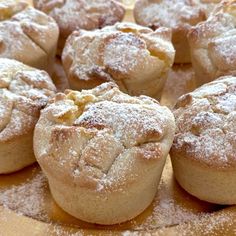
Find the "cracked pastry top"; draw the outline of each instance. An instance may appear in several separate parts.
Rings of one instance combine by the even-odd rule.
[[[236,13],[236,0],[230,0],[228,1],[222,1],[215,9],[210,16],[207,21],[203,22],[192,28],[188,36],[191,52],[192,60],[195,71],[198,84],[202,84],[213,80],[220,76],[229,74],[234,73],[236,66],[236,35]]]
[[[73,185],[93,191],[104,193],[111,191],[119,191],[119,188],[127,186],[138,181],[145,171],[153,167],[163,160],[167,155],[172,141],[172,137],[174,133],[174,120],[170,111],[165,107],[161,107],[158,102],[146,96],[132,97],[126,94],[122,93],[114,83],[105,83],[91,90],[84,90],[80,92],[68,90],[65,94],[58,94],[42,112],[39,121],[36,126],[35,133],[35,149],[36,157],[45,172],[65,181],[69,181]],[[143,170],[138,169],[137,166],[141,160]]]
[[[57,24],[52,18],[41,12],[29,6],[26,2],[18,0],[11,0],[5,1],[1,0],[0,3],[0,57],[15,59],[24,63],[24,64],[51,72],[52,67],[56,50],[59,32]]]
[[[56,89],[47,73],[43,71],[37,70],[14,60],[8,59],[0,58],[0,126],[0,142],[4,143],[28,133],[32,131],[38,119],[39,115],[41,109],[46,106],[49,97],[55,95]]]
[[[191,61],[189,48],[187,40],[187,34],[191,28],[193,26],[206,19],[206,15],[204,9],[201,5],[197,0],[139,0],[135,2],[134,13],[135,20],[138,24],[149,27],[153,29],[156,29],[160,27],[169,27],[172,31],[172,41],[174,46],[176,50],[175,63],[190,63]]]
[[[67,37],[75,30],[79,29],[92,30],[102,28],[105,26],[114,24],[117,22],[122,20],[125,14],[125,9],[122,4],[120,0],[34,0],[34,6],[38,9],[44,12],[54,18],[59,26],[60,34],[59,46],[62,50]]]
[[[62,55],[63,66],[67,74],[72,89],[82,90],[92,88],[104,82],[112,81],[118,84],[121,90],[131,95],[140,95],[142,94],[154,97],[159,97],[165,82],[167,72],[173,63],[175,51],[171,42],[171,31],[166,28],[160,28],[154,31],[148,28],[131,23],[117,23],[113,26],[107,26],[100,30],[89,31],[81,30],[73,32],[68,39]]]
[[[176,120],[176,124],[177,128],[174,143],[171,150],[171,154],[175,158],[187,158],[195,163],[199,163],[207,167],[212,167],[215,169],[228,170],[231,168],[235,168],[236,164],[235,152],[236,144],[235,134],[236,130],[235,126],[236,122],[236,76],[226,76],[204,85],[193,92],[180,97],[176,105],[174,113]]]

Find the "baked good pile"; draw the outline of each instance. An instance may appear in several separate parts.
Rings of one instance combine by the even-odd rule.
[[[133,12],[136,23],[122,22],[126,9],[121,0],[67,0],[34,0],[34,8],[25,0],[0,0],[0,175],[7,174],[20,170],[37,161],[46,177],[54,200],[64,211],[77,218],[87,222],[105,225],[118,224],[134,218],[144,211],[151,203],[155,197],[168,154],[170,154],[175,177],[182,188],[192,195],[204,201],[224,205],[236,204],[236,77],[236,0],[136,0]],[[177,93],[175,108],[163,106],[159,103],[167,78],[181,77],[194,77],[197,89],[187,94]],[[62,63],[70,89],[59,92],[55,85],[56,81],[50,78],[54,70],[56,57]]]

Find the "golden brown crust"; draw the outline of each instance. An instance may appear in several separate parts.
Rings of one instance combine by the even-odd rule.
[[[192,28],[188,36],[190,46],[193,65],[195,70],[198,84],[202,84],[214,80],[220,76],[230,74],[235,71],[236,63],[236,56],[235,46],[236,42],[235,33],[235,15],[236,1],[232,0],[230,1],[224,1],[216,7],[214,11],[210,16],[207,21],[203,22]]]
[[[123,21],[122,20],[125,14],[125,9],[122,5],[120,0],[98,0],[94,1],[74,0],[60,1],[62,0],[34,0],[34,6],[38,9],[44,12],[49,15],[55,19],[59,26],[60,32],[60,45],[63,47],[67,37],[75,30],[81,29],[90,30],[98,29],[108,25],[112,25],[119,21]]]
[[[232,76],[226,76],[218,79],[197,89],[193,92],[182,96],[178,101],[176,105],[176,109],[174,113],[176,118],[177,129],[173,145],[171,151],[172,158],[179,158],[192,160],[194,164],[204,166],[207,168],[224,170],[235,169],[236,165],[235,152],[236,141],[235,143],[236,95],[236,77]]]
[[[38,119],[40,110],[45,106],[50,96],[54,95],[56,90],[50,78],[46,72],[34,69],[14,60],[6,59],[0,59],[0,110],[1,108],[0,117],[0,142],[6,142],[10,140],[32,131]]]
[[[56,89],[47,73],[30,67],[14,60],[4,58],[0,58],[0,174],[10,173],[21,169],[35,162],[36,161],[33,152],[33,133],[36,122],[37,123],[41,109],[45,107],[50,96],[54,96]]]
[[[45,109],[42,114],[36,129],[36,136],[40,134],[43,127],[46,126],[48,130],[46,140],[36,142],[36,155],[40,163],[45,168],[56,168],[56,166],[61,168],[61,173],[54,173],[58,176],[67,176],[72,177],[77,184],[84,183],[84,178],[95,181],[95,189],[100,185],[104,185],[104,188],[109,188],[108,182],[103,182],[109,174],[116,159],[129,154],[145,160],[144,165],[149,165],[166,155],[165,147],[163,139],[169,138],[169,133],[173,132],[173,121],[168,109],[161,107],[156,101],[144,96],[138,97],[131,97],[120,92],[116,85],[112,83],[106,83],[92,90],[79,92],[71,91],[67,91],[66,95],[58,94],[55,98],[54,102]],[[117,176],[114,180],[113,187],[117,185],[124,184]],[[95,174],[96,177],[92,178],[91,175]],[[46,146],[41,144],[47,142]],[[128,181],[125,177],[123,180]]]
[[[163,167],[172,142],[175,128],[173,116],[170,111],[151,98],[143,96],[137,97],[132,97],[121,92],[114,83],[105,83],[95,88],[79,92],[67,90],[65,94],[58,94],[43,111],[35,129],[34,140],[34,149],[36,157],[44,172],[48,178],[53,197],[64,210],[76,217],[89,222],[103,224],[116,224],[130,219],[141,213],[151,202],[155,195]]]
[[[50,17],[41,12],[36,10],[23,1],[12,0],[8,1],[1,2],[0,7],[0,13],[1,17],[0,26],[0,57],[4,57],[8,58],[15,59],[31,66],[51,72],[51,68],[53,63],[56,49],[57,45],[58,36],[59,32],[58,27],[54,20]]]
[[[160,96],[165,80],[166,74],[173,63],[174,54],[174,50],[170,41],[171,35],[171,31],[163,27],[153,32],[151,29],[130,23],[118,23],[113,26],[109,26],[99,30],[89,32],[84,30],[76,31],[68,38],[62,57],[63,64],[69,80],[71,87],[78,90],[91,88],[104,82],[113,81],[117,83],[122,91],[126,92],[132,95],[138,95],[143,94],[155,97]]]
[[[152,1],[148,0],[137,0],[134,9],[134,16],[137,23],[151,28],[156,29],[160,27],[167,27],[172,29],[172,41],[176,50],[175,63],[189,63],[191,62],[189,46],[187,40],[187,35],[191,27],[206,19],[204,8],[200,5],[198,1],[192,0],[156,0]]]

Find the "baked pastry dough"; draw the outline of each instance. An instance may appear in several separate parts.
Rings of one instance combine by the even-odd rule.
[[[165,82],[167,73],[173,62],[175,52],[171,42],[171,33],[169,29],[165,28],[160,28],[155,31],[132,23],[118,23],[113,26],[107,26],[101,30],[87,31],[82,30],[74,32],[68,39],[62,55],[63,65],[68,77],[71,88],[77,90],[92,88],[104,82],[113,81],[118,84],[121,90],[131,95],[139,95],[144,94],[152,97],[159,98]]]
[[[134,15],[135,19],[138,24],[156,29],[162,26],[172,29],[172,41],[176,51],[175,63],[191,63],[190,51],[187,39],[187,35],[191,27],[206,19],[204,8],[199,4],[198,0],[137,0],[134,9]]]
[[[214,80],[220,76],[230,74],[235,71],[236,65],[236,35],[235,37],[236,31],[235,27],[236,25],[236,17],[235,13],[236,9],[236,0],[231,0],[229,1],[224,1],[215,8],[214,12],[210,16],[207,21],[203,22],[192,28],[188,36],[191,52],[193,66],[196,74],[196,82],[200,85],[207,82]]]
[[[59,54],[60,54],[64,46],[66,40],[69,35],[75,30],[79,29],[92,30],[104,27],[104,26],[116,24],[115,23],[122,20],[125,14],[125,9],[122,5],[120,0],[69,0],[65,1],[59,0],[34,0],[34,6],[38,9],[44,12],[54,18],[58,24],[60,29],[59,48]]]
[[[126,221],[140,214],[151,202],[154,198],[168,152],[172,143],[175,129],[174,118],[171,112],[165,107],[161,107],[157,101],[145,96],[132,97],[119,91],[118,87],[113,83],[105,83],[91,90],[83,90],[82,92],[68,91],[64,94],[58,94],[52,102],[44,109],[36,126],[34,136],[34,150],[37,159],[48,179],[52,195],[56,201],[65,211],[78,218],[89,222],[101,224],[114,224]]]
[[[15,59],[33,67],[51,72],[53,65],[56,50],[59,31],[57,24],[52,18],[41,12],[29,6],[25,1],[15,0],[8,0],[6,1],[0,1],[0,57]]]
[[[236,140],[236,125],[236,76],[226,76],[204,85],[193,92],[182,96],[178,101],[174,112],[176,119],[177,130],[171,152],[172,163],[175,176],[180,185],[188,192],[198,198],[212,203],[223,204],[236,204],[236,160],[235,156]]]
[[[204,9],[206,15],[208,18],[210,14],[214,11],[215,7],[217,7],[217,5],[223,0],[200,0],[200,3],[201,5]]]
[[[14,60],[0,58],[0,174],[13,172],[21,169],[35,162],[33,151],[33,133],[34,127],[38,119],[40,110],[46,105],[49,97],[55,94],[56,89],[47,73],[46,72],[34,69]]]

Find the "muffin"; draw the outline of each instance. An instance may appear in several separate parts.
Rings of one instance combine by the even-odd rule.
[[[196,82],[200,85],[211,81],[221,76],[228,75],[232,74],[235,70],[236,66],[236,46],[235,48],[236,40],[235,32],[236,20],[235,10],[236,8],[236,0],[231,0],[229,1],[223,1],[216,7],[214,11],[210,16],[207,21],[200,23],[192,28],[188,36],[191,52],[192,61],[193,65],[196,75]]]
[[[60,207],[73,216],[88,222],[107,225],[124,222],[140,214],[152,201],[157,190],[164,164],[174,137],[175,128],[174,117],[167,107],[161,107],[157,101],[145,96],[135,97],[122,93],[114,83],[105,83],[91,90],[85,90],[81,92],[68,90],[65,94],[58,94],[42,112],[39,121],[36,126],[34,136],[34,149],[36,157],[43,171],[47,177],[52,195]]]
[[[30,67],[14,60],[8,59],[0,58],[0,134],[0,174],[13,172],[21,169],[35,162],[35,158],[33,152],[33,135],[34,127],[39,117],[40,110],[45,106],[49,98],[55,94],[56,89],[47,73]]]
[[[175,177],[181,186],[189,193],[202,200],[218,204],[236,204],[236,161],[235,155],[236,139],[236,131],[235,127],[236,119],[236,76],[224,76],[214,81],[204,85],[193,92],[182,96],[178,101],[174,112],[177,128],[173,145],[171,149],[171,157]]]
[[[45,70],[51,73],[54,61],[59,33],[58,27],[56,23],[52,18],[41,12],[29,6],[27,2],[16,0],[10,0],[6,1],[0,1],[0,19],[1,17],[0,26],[0,57],[5,58],[14,59],[33,67]]]
[[[58,53],[60,54],[64,46],[66,40],[69,35],[75,30],[81,29],[90,30],[98,29],[108,25],[112,25],[119,21],[123,21],[122,20],[125,14],[125,9],[122,5],[120,0],[86,0],[88,1],[80,0],[69,0],[65,1],[57,0],[34,0],[34,6],[38,9],[44,12],[49,15],[55,19],[58,25],[60,30],[59,45],[59,49]]]
[[[156,29],[163,26],[172,29],[172,41],[176,51],[175,63],[191,63],[190,51],[187,39],[187,35],[191,27],[206,19],[206,15],[204,9],[201,5],[197,0],[137,0],[134,9],[134,17],[136,22],[141,25]]]
[[[93,88],[105,82],[116,82],[122,91],[131,95],[147,95],[155,98],[159,98],[166,80],[166,77],[169,69],[173,64],[175,52],[171,42],[171,33],[169,29],[165,28],[160,28],[155,31],[132,23],[118,23],[113,26],[108,26],[100,30],[90,31],[80,30],[73,33],[68,39],[62,55],[62,62],[70,84],[71,88],[77,90]]]

